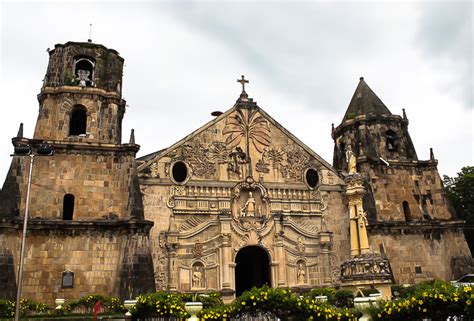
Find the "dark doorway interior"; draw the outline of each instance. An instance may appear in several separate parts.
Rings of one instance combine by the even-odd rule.
[[[236,295],[239,296],[245,291],[250,289],[253,287],[260,287],[266,284],[271,285],[270,274],[270,261],[267,252],[263,249],[257,246],[251,246],[243,248],[239,251],[236,257],[235,277],[236,285]]]

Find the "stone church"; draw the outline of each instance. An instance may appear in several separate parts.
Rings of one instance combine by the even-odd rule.
[[[445,196],[433,152],[429,160],[419,160],[409,134],[407,115],[394,115],[361,78],[340,125],[332,129],[334,154],[333,166],[279,124],[246,93],[244,76],[240,80],[242,92],[231,109],[215,114],[212,120],[173,145],[137,159],[138,148],[132,131],[128,143],[122,143],[122,124],[126,103],[121,97],[123,61],[117,51],[91,42],[67,42],[49,51],[49,65],[38,97],[39,111],[33,139],[24,138],[22,126],[12,141],[14,146],[33,150],[30,156],[14,156],[0,198],[0,298],[13,298],[17,290],[17,271],[24,214],[29,201],[29,217],[22,291],[25,297],[48,302],[60,297],[70,299],[93,293],[128,297],[157,290],[188,292],[220,291],[227,302],[252,286],[290,287],[301,292],[317,286],[412,283],[434,278],[449,280],[467,271],[471,255],[462,232],[464,222],[457,219]],[[46,144],[54,148],[53,156],[31,156]],[[32,164],[31,194],[27,197],[30,160]]]

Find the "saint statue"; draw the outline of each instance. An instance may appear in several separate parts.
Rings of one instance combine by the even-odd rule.
[[[347,169],[349,174],[354,174],[357,172],[356,165],[357,162],[355,154],[352,151],[350,145],[347,147],[346,154],[347,164],[348,168]]]
[[[302,263],[300,263],[298,264],[297,277],[297,283],[300,284],[305,284],[306,280],[305,279],[305,275],[306,273],[304,267]]]
[[[77,74],[78,74],[77,80],[79,81],[79,85],[84,87],[88,85],[91,81],[89,78],[90,74],[90,71],[86,70],[78,70]]]
[[[250,190],[247,201],[241,209],[241,214],[242,216],[253,217],[255,216],[255,200],[251,191]]]
[[[192,282],[193,288],[203,288],[203,277],[202,273],[201,268],[199,265],[195,265],[197,266],[194,266],[192,277]]]

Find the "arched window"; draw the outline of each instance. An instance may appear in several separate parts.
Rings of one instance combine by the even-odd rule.
[[[71,220],[73,219],[74,205],[75,199],[74,195],[70,194],[66,194],[64,195],[63,204],[63,220]]]
[[[93,59],[89,57],[76,57],[74,64],[74,74],[80,86],[93,86],[94,68],[95,63]]]
[[[71,117],[70,118],[69,135],[79,135],[86,134],[87,116],[87,111],[85,107],[78,105],[72,109]]]
[[[412,220],[412,217],[409,205],[407,201],[405,201],[402,203],[404,215],[405,217],[405,222],[406,220],[408,222]]]
[[[392,152],[397,151],[397,136],[395,132],[391,130],[388,130],[386,133],[386,144],[387,150]]]

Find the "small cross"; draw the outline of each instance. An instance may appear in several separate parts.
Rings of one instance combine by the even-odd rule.
[[[244,78],[244,74],[243,76],[242,74],[241,79],[239,79],[236,81],[242,84],[242,92],[245,92],[245,83],[249,83],[249,81]]]

